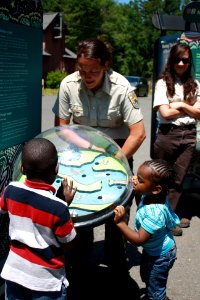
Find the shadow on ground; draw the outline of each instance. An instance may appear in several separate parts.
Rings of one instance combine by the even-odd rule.
[[[70,285],[68,289],[68,300],[76,300],[80,299],[95,300],[105,299],[113,300],[111,299],[120,300],[124,299],[129,300],[140,300],[140,295],[139,297],[140,292],[139,288],[136,282],[129,276],[124,277],[119,274],[115,274],[111,273],[107,267],[101,266],[96,266],[96,267],[86,271],[87,272],[80,272],[78,276],[76,275],[71,275],[70,279]]]
[[[68,276],[70,284],[68,291],[68,300],[77,300],[81,298],[89,300],[99,300],[97,299],[112,300],[112,299],[119,300],[125,299],[128,300],[139,300],[141,292],[138,285],[131,276],[127,273],[121,272],[120,268],[113,272],[103,263],[103,249],[104,241],[99,241],[94,243],[93,252],[90,262],[87,268],[82,269],[78,269],[75,273],[69,272]],[[128,264],[128,268],[130,268],[134,265],[138,265],[140,262],[140,254],[136,247],[135,247],[128,243],[127,248]]]

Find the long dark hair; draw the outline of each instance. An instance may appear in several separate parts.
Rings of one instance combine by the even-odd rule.
[[[197,86],[197,83],[196,83],[192,74],[193,70],[193,63],[191,50],[189,46],[185,44],[179,44],[175,45],[171,48],[167,63],[166,64],[163,74],[161,76],[166,83],[168,96],[173,97],[175,93],[175,82],[176,74],[174,70],[174,66],[175,60],[180,55],[188,51],[190,62],[187,69],[183,75],[180,79],[183,85],[184,95],[184,101],[188,103],[189,104],[193,104],[194,99]]]

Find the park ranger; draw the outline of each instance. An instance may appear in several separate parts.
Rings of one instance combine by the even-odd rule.
[[[89,126],[106,133],[110,137],[121,147],[129,162],[130,167],[133,171],[133,156],[145,139],[145,131],[143,117],[133,88],[125,77],[111,69],[112,53],[111,47],[105,42],[99,39],[88,39],[79,43],[77,54],[77,71],[67,76],[62,80],[56,101],[53,108],[55,116],[55,126],[65,125],[71,123]],[[107,220],[105,230],[105,258],[109,266],[114,270],[127,269],[126,262],[123,239],[121,235],[112,220]],[[85,236],[83,240],[84,245],[87,244]],[[88,246],[91,240],[93,238],[88,238]],[[82,246],[80,250],[84,251]]]

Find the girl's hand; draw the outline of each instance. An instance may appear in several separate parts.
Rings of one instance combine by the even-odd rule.
[[[68,184],[68,182],[67,178],[64,178],[62,182],[63,188],[63,192],[65,199],[65,200],[68,204],[69,205],[70,205],[72,201],[77,190],[77,188],[75,188],[77,187],[73,188],[73,182],[74,181],[70,180],[70,184]]]
[[[138,179],[136,175],[133,175],[130,179],[130,183],[131,181],[134,187],[137,185],[138,181]]]
[[[117,223],[124,221],[125,213],[126,215],[125,209],[124,207],[120,205],[121,206],[117,206],[114,210],[114,215],[115,213],[114,220],[115,224],[119,224]]]

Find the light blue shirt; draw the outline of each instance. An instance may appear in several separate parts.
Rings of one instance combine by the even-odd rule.
[[[141,227],[151,235],[149,240],[143,244],[143,248],[149,255],[154,256],[158,256],[162,255],[166,253],[171,249],[175,242],[171,230],[173,228],[178,224],[180,224],[180,220],[176,214],[172,211],[167,198],[165,204],[152,204],[144,205],[143,202],[144,196],[137,209],[134,225],[135,231],[138,231]]]

